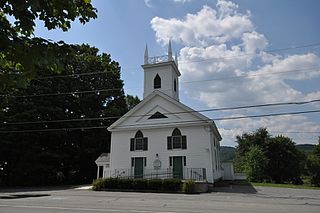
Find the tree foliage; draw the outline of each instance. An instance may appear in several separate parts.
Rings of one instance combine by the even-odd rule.
[[[135,107],[135,106],[141,102],[141,101],[138,96],[126,95],[125,99],[128,107],[128,110],[130,110]]]
[[[309,174],[311,177],[311,182],[316,185],[319,186],[320,186],[320,139],[319,137],[319,142],[316,146],[312,153],[309,156],[308,154],[307,166]]]
[[[78,19],[83,25],[91,19],[97,17],[96,13],[97,11],[92,5],[89,0],[30,0],[26,1],[18,0],[4,0],[0,2],[0,87],[0,92],[7,93],[14,86],[25,87],[29,80],[33,78],[36,74],[34,71],[36,67],[42,66],[46,66],[51,69],[58,72],[63,68],[62,62],[59,56],[65,51],[73,52],[71,47],[63,42],[52,42],[42,38],[31,38],[34,32],[35,26],[35,20],[41,21],[48,30],[59,28],[66,32],[71,26],[71,22]]]
[[[249,178],[256,181],[269,180],[276,182],[286,182],[295,180],[300,177],[303,169],[302,160],[304,155],[295,147],[295,143],[290,138],[283,136],[272,137],[265,128],[261,128],[252,133],[245,133],[241,136],[236,137],[238,144],[236,148],[236,168],[247,172]]]
[[[0,113],[0,119],[5,122],[0,123],[0,168],[0,181],[4,184],[24,185],[91,182],[96,176],[96,170],[95,159],[103,152],[109,152],[110,144],[110,133],[105,129],[116,120],[114,119],[97,119],[104,117],[122,116],[127,110],[123,88],[123,83],[120,79],[120,68],[118,63],[111,60],[110,55],[98,53],[98,49],[85,45],[70,45],[69,51],[61,52],[61,59],[63,67],[62,72],[58,74],[46,66],[38,66],[35,70],[37,77],[30,82],[25,88],[16,87],[10,94],[1,99],[2,109]],[[98,73],[94,75],[82,74],[91,72]],[[90,120],[83,119],[97,118]]]
[[[260,182],[266,178],[266,171],[268,163],[268,159],[265,154],[263,150],[259,147],[255,145],[255,146],[250,147],[249,151],[246,153],[244,163],[245,161],[244,168],[249,180],[252,181],[256,181]]]

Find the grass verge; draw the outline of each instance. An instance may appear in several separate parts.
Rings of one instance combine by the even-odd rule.
[[[288,188],[303,189],[307,189],[320,190],[320,187],[318,187],[307,185],[299,185],[287,184],[283,184],[267,183],[261,183],[251,182],[252,185],[255,186],[271,187]]]

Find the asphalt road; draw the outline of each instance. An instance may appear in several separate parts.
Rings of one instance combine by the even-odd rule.
[[[88,190],[70,189],[28,189],[0,190],[0,213],[69,213],[97,212],[102,213],[143,213],[154,212],[161,213],[169,213],[182,212],[187,213],[192,212],[218,213],[222,212],[269,213],[283,212],[298,213],[320,213],[320,190],[289,189],[265,187],[257,187],[250,189],[239,186],[232,188],[217,188],[215,192],[197,195],[174,194],[140,193],[108,192],[96,192]]]

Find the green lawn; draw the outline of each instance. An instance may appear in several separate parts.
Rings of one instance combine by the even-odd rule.
[[[305,189],[309,189],[320,190],[320,187],[318,187],[307,185],[299,185],[287,184],[283,184],[267,183],[259,183],[251,182],[252,185],[255,186],[273,187],[288,188]]]

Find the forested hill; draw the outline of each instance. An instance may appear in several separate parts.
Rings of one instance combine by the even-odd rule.
[[[221,145],[220,153],[221,161],[224,162],[229,161],[233,161],[235,157],[235,155],[236,149],[234,147],[222,146]]]
[[[315,147],[315,145],[311,144],[298,144],[300,145],[296,145],[296,148],[300,150],[301,151],[305,151],[303,152],[309,153],[313,151]]]
[[[236,148],[232,147],[225,146],[221,146],[221,160],[222,162],[229,161],[233,161],[235,157]],[[297,149],[306,153],[310,153],[315,147],[315,145],[311,144],[298,144],[300,145],[296,145],[296,147]]]

